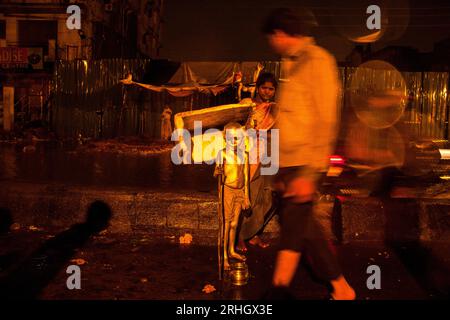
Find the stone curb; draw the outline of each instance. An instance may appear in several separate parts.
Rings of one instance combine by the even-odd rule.
[[[8,209],[14,221],[24,226],[34,226],[43,228],[64,229],[74,224],[83,222],[89,205],[98,199],[110,205],[113,215],[110,224],[109,231],[119,233],[147,229],[174,230],[193,230],[214,234],[218,228],[217,207],[217,197],[211,193],[189,192],[178,193],[127,188],[104,189],[100,188],[60,185],[17,183],[5,182],[0,190],[0,207]],[[363,240],[424,241],[435,240],[450,241],[450,199],[392,199],[384,201],[376,198],[339,198],[334,201],[329,199],[319,203],[316,210],[327,229],[334,231],[332,237],[343,242]],[[279,232],[278,218],[276,215],[265,228],[265,233],[274,234]]]

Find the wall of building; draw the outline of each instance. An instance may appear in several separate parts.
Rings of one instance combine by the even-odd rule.
[[[77,30],[70,30],[65,26],[68,15],[65,11],[69,4],[63,4],[59,1],[31,0],[27,1],[11,0],[2,1],[1,7],[10,9],[8,15],[0,14],[0,20],[6,20],[6,41],[0,43],[4,46],[16,46],[19,41],[18,28],[18,20],[48,20],[57,21],[58,27],[56,43],[57,48],[56,59],[72,60],[77,58],[86,59],[92,58],[92,48],[109,37],[114,46],[115,38],[120,46],[126,49],[128,58],[137,57],[157,57],[159,53],[161,34],[163,0],[149,0],[145,1],[137,0],[113,0],[109,1],[99,0],[81,0],[76,2],[82,8],[81,24],[82,38]],[[107,32],[94,40],[94,24],[102,26]],[[111,50],[119,57],[123,57],[123,50]],[[130,52],[130,47],[137,48]],[[100,55],[94,58],[102,58]]]
[[[163,0],[80,0],[75,3],[81,7],[81,30],[71,30],[67,28],[66,23],[68,16],[66,9],[73,1],[49,0],[0,0],[0,20],[5,22],[0,35],[0,47],[30,47],[26,43],[33,43],[33,30],[29,30],[30,34],[21,33],[21,21],[29,21],[36,26],[35,21],[53,21],[56,25],[56,32],[53,26],[49,28],[51,36],[46,41],[41,32],[39,44],[42,49],[42,67],[22,67],[1,66],[0,86],[14,86],[15,103],[18,115],[28,114],[24,117],[28,120],[36,120],[36,113],[42,120],[49,119],[50,114],[44,114],[46,109],[51,103],[52,82],[54,78],[55,64],[59,60],[65,60],[72,61],[81,59],[86,60],[106,58],[153,58],[158,56],[161,40],[161,19]]]

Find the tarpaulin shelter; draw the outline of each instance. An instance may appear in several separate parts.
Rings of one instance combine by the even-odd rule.
[[[102,60],[94,60],[58,61],[56,65],[54,89],[55,93],[50,117],[53,129],[61,137],[87,136],[108,138],[124,135],[146,135],[155,138],[159,136],[160,116],[165,104],[169,104],[174,113],[237,102],[235,93],[231,87],[233,73],[238,71],[242,72],[242,82],[247,85],[252,82],[258,62],[177,62],[165,60],[133,59],[106,59]],[[264,70],[278,74],[279,62],[262,62]],[[128,81],[131,85],[124,85],[122,80]]]
[[[220,93],[233,84],[234,76],[238,72],[242,73],[243,77],[242,82],[247,83],[254,83],[257,76],[257,69],[259,62],[182,62],[171,78],[164,85],[157,85],[133,81],[133,79],[124,79],[121,83],[128,84],[134,84],[153,91],[158,92],[166,91],[171,95],[177,97],[184,97],[189,96],[196,92],[213,94],[215,96]]]

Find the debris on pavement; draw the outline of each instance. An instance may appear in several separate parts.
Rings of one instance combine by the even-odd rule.
[[[207,284],[207,286],[206,284],[202,290],[202,292],[206,293],[207,294],[211,293],[215,291],[216,291],[216,290],[214,286],[210,284]]]
[[[19,223],[13,223],[10,228],[10,230],[15,231],[20,230],[21,226]]]
[[[177,236],[171,235],[169,236],[164,236],[164,238],[170,240],[171,241],[175,241],[176,237]]]
[[[148,278],[144,277],[143,276],[140,280],[141,283],[147,283],[148,282]]]
[[[180,236],[179,240],[180,244],[189,244],[191,243],[193,238],[191,234],[187,233],[183,236]]]
[[[78,259],[74,259],[70,260],[70,262],[75,263],[77,265],[83,265],[87,263],[87,261],[83,259],[79,258]]]

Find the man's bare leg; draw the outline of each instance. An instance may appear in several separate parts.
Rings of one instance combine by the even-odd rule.
[[[301,253],[295,251],[289,250],[280,250],[277,256],[275,268],[272,281],[272,284],[277,287],[288,287],[290,284],[296,272],[299,261],[300,261]]]
[[[355,291],[353,289],[348,283],[342,274],[336,279],[331,281],[334,290],[332,294],[330,295],[332,296],[334,300],[354,300],[356,297]]]

